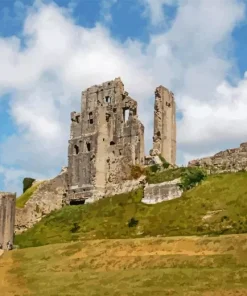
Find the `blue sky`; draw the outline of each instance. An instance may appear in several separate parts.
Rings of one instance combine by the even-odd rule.
[[[161,84],[169,88],[175,93],[178,117],[178,163],[186,163],[191,159],[212,154],[220,150],[234,147],[247,140],[247,100],[247,85],[245,74],[247,67],[246,51],[247,43],[246,1],[242,0],[79,0],[35,1],[31,0],[19,1],[1,0],[0,5],[0,114],[0,189],[21,192],[23,177],[27,176],[41,179],[54,177],[63,166],[67,165],[67,143],[69,135],[69,112],[80,108],[80,92],[91,85],[121,76],[127,91],[138,101],[140,118],[145,123],[146,153],[151,148],[153,95],[155,87]]]

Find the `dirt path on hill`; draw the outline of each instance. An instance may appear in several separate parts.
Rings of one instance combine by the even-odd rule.
[[[0,254],[0,294],[6,296],[14,296],[12,295],[19,296],[23,296],[30,295],[26,289],[23,286],[19,279],[14,277],[10,272],[14,265],[11,252],[8,252],[4,253],[1,249]]]

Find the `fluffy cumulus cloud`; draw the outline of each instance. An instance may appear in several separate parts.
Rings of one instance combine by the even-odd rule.
[[[182,1],[180,0],[139,0],[144,6],[143,16],[149,18],[151,22],[152,25],[157,26],[164,24],[165,21],[167,20],[166,15],[164,7],[168,7],[176,5],[180,2]]]
[[[151,36],[148,45],[134,40],[127,40],[124,44],[114,39],[106,27],[99,23],[92,28],[85,28],[75,24],[69,9],[61,8],[52,3],[48,4],[36,3],[28,12],[22,35],[24,41],[14,36],[10,38],[0,38],[0,95],[11,94],[9,103],[11,116],[17,127],[16,132],[0,145],[0,174],[5,175],[5,186],[15,190],[17,184],[12,181],[25,175],[39,178],[50,177],[56,174],[61,166],[67,164],[67,143],[69,135],[70,111],[80,110],[80,94],[82,90],[92,85],[121,76],[126,88],[133,98],[138,99],[140,118],[146,126],[146,145],[149,149],[152,135],[153,95],[155,87],[161,84],[172,89],[175,94],[179,112],[183,115],[178,125],[179,162],[187,161],[189,157],[195,157],[215,152],[219,148],[238,143],[246,136],[247,128],[244,122],[247,118],[245,94],[247,90],[247,82],[245,77],[234,87],[224,80],[234,68],[234,61],[230,58],[232,43],[231,34],[236,25],[243,19],[245,11],[244,3],[237,0],[215,0],[213,8],[208,0],[196,0],[176,1],[168,0],[142,1],[154,25],[156,20],[165,21],[160,9],[163,5],[178,5],[176,16],[169,30]],[[18,170],[14,172],[16,165]]]

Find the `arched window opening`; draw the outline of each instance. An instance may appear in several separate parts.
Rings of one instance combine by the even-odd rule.
[[[123,116],[124,122],[128,121],[129,117],[129,110],[130,112],[129,108],[124,108],[123,111]]]
[[[91,152],[91,144],[87,142],[86,144],[87,148],[88,153],[90,150]]]
[[[111,103],[111,97],[109,96],[105,96],[104,101],[106,103]]]
[[[89,123],[92,124],[93,124],[94,120],[93,122],[93,113],[91,112],[89,112]]]
[[[79,154],[79,146],[78,145],[74,145],[74,152],[75,154]]]

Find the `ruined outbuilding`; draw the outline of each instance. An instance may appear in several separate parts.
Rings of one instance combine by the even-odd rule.
[[[242,170],[243,170],[247,171],[247,144],[246,142],[241,144],[239,148],[234,148],[219,152],[212,156],[206,157],[199,159],[193,160],[188,163],[189,168],[190,167],[201,167],[208,170],[208,173],[232,172],[236,172]]]
[[[144,139],[144,126],[138,118],[137,102],[129,96],[128,92],[124,91],[124,85],[120,78],[93,86],[82,92],[81,101],[81,112],[71,112],[71,127],[68,154],[68,189],[65,201],[66,204],[78,204],[86,202],[91,202],[103,197],[112,192],[116,186],[128,180],[130,177],[131,166],[136,165],[145,166]],[[172,93],[162,86],[155,90],[154,134],[153,141],[153,148],[151,152],[152,157],[162,155],[170,164],[175,164],[176,158],[176,134],[175,101]]]
[[[16,198],[16,194],[11,193],[7,192],[0,192],[0,243],[3,249],[7,249],[7,242],[10,242],[12,246],[13,244],[14,229],[15,221],[15,212]]]

